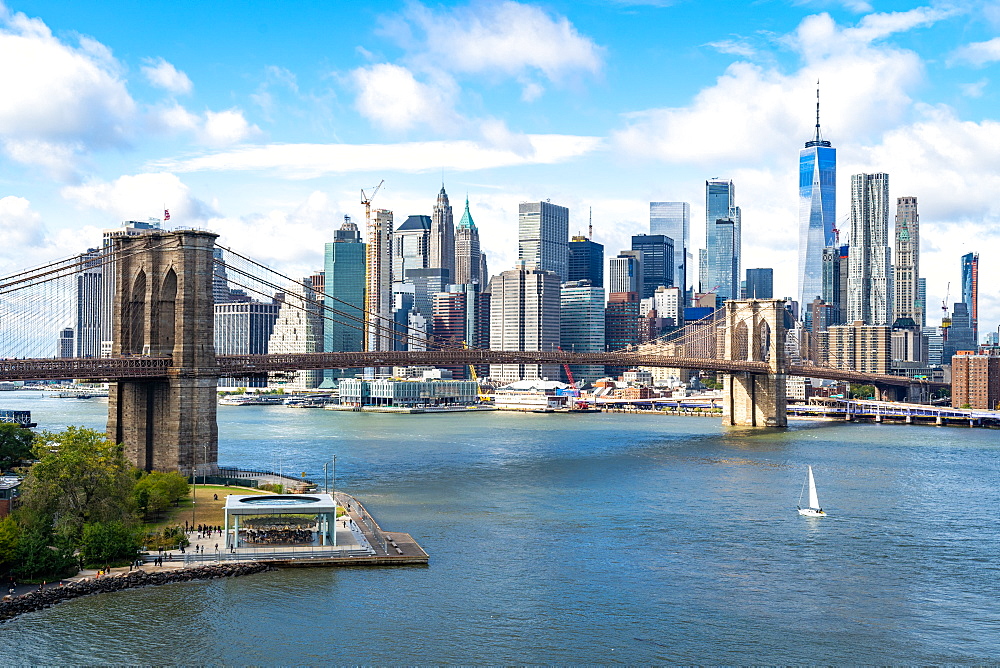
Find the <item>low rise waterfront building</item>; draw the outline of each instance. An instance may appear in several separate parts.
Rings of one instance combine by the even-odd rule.
[[[339,386],[340,400],[341,404],[361,407],[369,406],[392,407],[467,406],[478,403],[478,383],[470,380],[426,380],[392,379],[341,379]]]
[[[497,389],[494,395],[494,404],[497,409],[504,410],[537,411],[553,410],[567,407],[570,396],[569,388],[567,384],[552,380],[526,379]]]

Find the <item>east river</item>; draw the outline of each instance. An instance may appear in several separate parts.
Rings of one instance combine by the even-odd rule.
[[[165,586],[79,599],[0,625],[0,661],[4,664],[608,664],[902,664],[995,663],[1000,661],[998,431],[975,429],[800,422],[781,432],[724,432],[716,419],[605,414],[576,416],[491,413],[468,415],[378,415],[278,407],[219,407],[220,463],[289,471],[322,480],[322,463],[337,455],[337,486],[358,496],[387,530],[410,532],[432,557],[429,567],[285,570],[237,579]],[[49,399],[30,392],[3,392],[0,408],[29,408],[42,428],[76,424],[103,429],[107,404],[96,400]],[[826,519],[801,518],[795,510],[807,463],[813,465]]]

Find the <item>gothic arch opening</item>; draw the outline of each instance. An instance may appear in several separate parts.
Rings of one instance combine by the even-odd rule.
[[[134,280],[129,295],[128,308],[124,315],[126,319],[126,325],[123,329],[127,339],[123,342],[122,351],[128,354],[143,354],[146,345],[145,336],[145,323],[147,283],[145,271],[140,270]]]
[[[157,338],[156,343],[156,354],[161,355],[172,355],[175,342],[176,302],[177,288],[177,275],[172,267],[164,278],[159,294],[156,323]]]
[[[736,360],[744,360],[748,359],[748,328],[745,322],[741,321],[736,326],[733,338],[733,348],[731,352],[731,359]]]
[[[771,329],[769,325],[765,320],[760,321],[755,329],[754,339],[754,350],[756,354],[755,359],[761,361],[770,361],[771,347]]]

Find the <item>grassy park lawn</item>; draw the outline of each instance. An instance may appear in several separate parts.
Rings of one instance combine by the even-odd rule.
[[[183,526],[186,521],[196,526],[202,524],[221,526],[224,524],[224,508],[226,496],[230,494],[246,495],[255,494],[272,494],[274,493],[253,488],[216,485],[197,485],[192,487],[194,502],[191,496],[182,500],[177,508],[172,508],[165,513],[163,517],[149,524],[148,528],[152,530],[158,530],[168,526]]]

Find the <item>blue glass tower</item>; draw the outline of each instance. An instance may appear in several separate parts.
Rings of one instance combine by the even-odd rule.
[[[823,294],[823,248],[837,246],[835,229],[836,219],[835,187],[836,175],[836,149],[832,148],[830,142],[821,138],[819,116],[819,92],[817,88],[817,100],[815,134],[813,140],[806,142],[805,148],[800,151],[799,212],[800,241],[799,246],[799,303],[801,308]],[[804,308],[806,327],[810,326],[810,311]]]
[[[730,180],[713,179],[706,182],[706,267],[705,276],[707,285],[702,285],[701,289],[707,291],[715,290],[717,303],[721,305],[724,301],[739,298],[740,291],[741,211],[735,204],[734,183]]]

